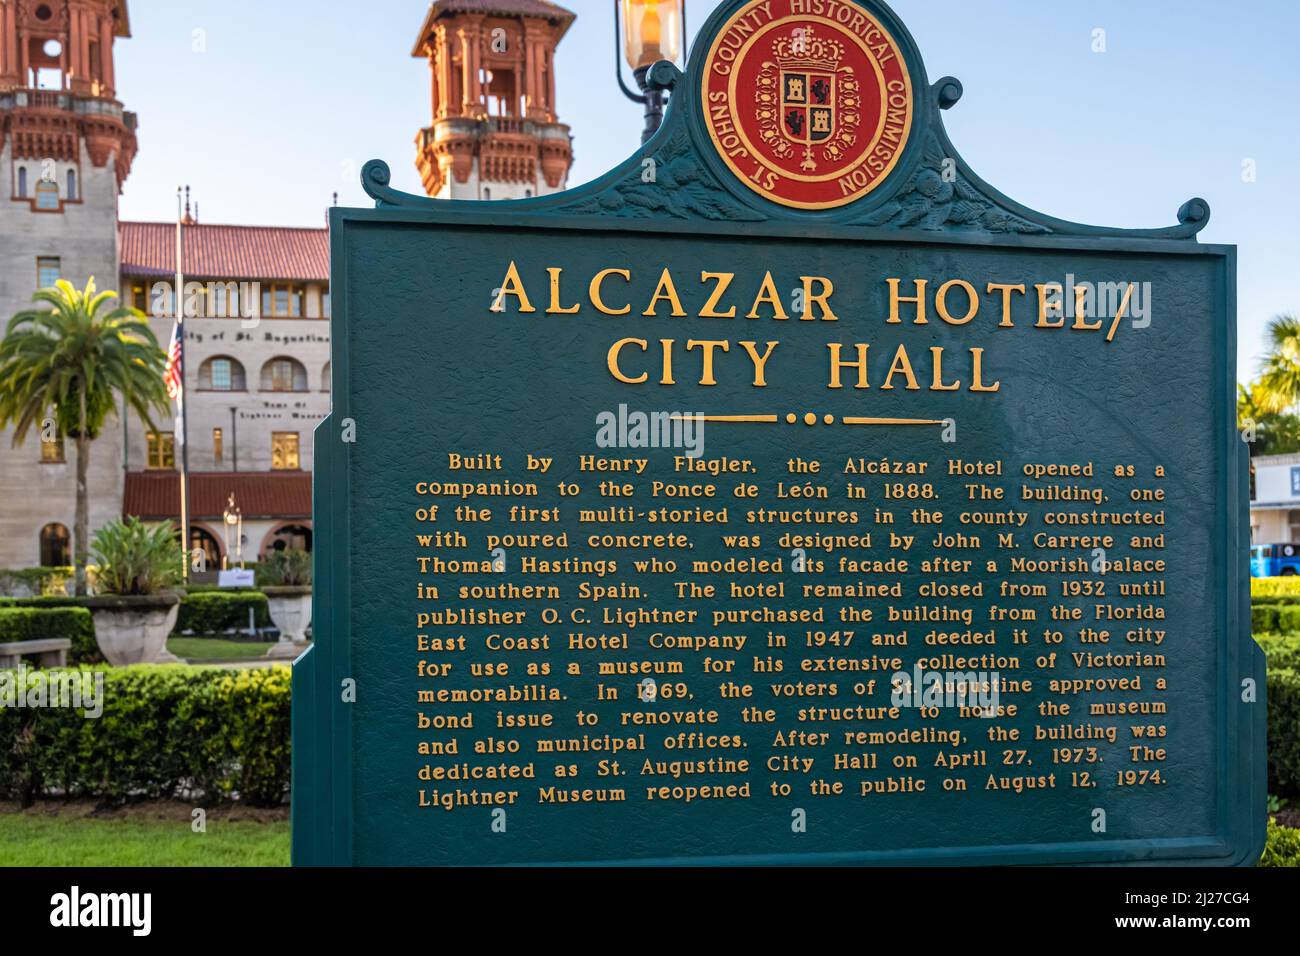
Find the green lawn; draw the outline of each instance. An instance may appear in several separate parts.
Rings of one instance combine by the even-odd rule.
[[[167,647],[170,652],[184,660],[194,662],[247,660],[265,657],[268,650],[274,646],[274,642],[241,641],[219,638],[171,637],[167,642]]]
[[[290,838],[288,822],[231,821],[209,818],[206,833],[194,833],[188,819],[160,820],[53,816],[35,813],[0,813],[0,866],[289,866]]]

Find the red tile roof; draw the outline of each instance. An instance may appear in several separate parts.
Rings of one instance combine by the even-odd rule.
[[[542,17],[560,23],[560,38],[565,33],[576,18],[576,14],[547,0],[435,0],[430,6],[411,56],[419,58],[427,56],[427,43],[436,20],[444,14],[468,13],[485,15]]]
[[[231,495],[235,494],[235,502],[245,518],[310,518],[312,513],[311,472],[278,471],[274,472],[254,472],[190,473],[190,511],[194,519],[220,519]],[[124,514],[151,520],[178,519],[180,509],[179,472],[173,471],[129,472],[126,477],[123,507]]]
[[[559,20],[572,20],[576,18],[575,14],[547,0],[436,0],[430,6],[438,12],[453,13],[474,13],[547,17]]]
[[[329,276],[329,246],[327,229],[195,224],[183,229],[185,277],[198,279],[327,281]],[[151,277],[175,275],[175,223],[120,222],[122,273],[127,276]]]

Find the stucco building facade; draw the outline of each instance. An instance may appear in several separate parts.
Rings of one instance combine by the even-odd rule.
[[[175,520],[180,513],[179,464],[186,458],[190,477],[191,546],[204,548],[210,564],[258,559],[277,547],[310,547],[312,432],[330,408],[329,254],[326,229],[199,224],[188,216],[182,228],[185,425],[171,420],[150,431],[138,419],[130,418],[124,437],[122,511],[150,520]],[[131,304],[145,312],[160,343],[168,343],[174,326],[175,223],[122,222],[121,227],[121,288]],[[238,514],[243,533],[225,527],[226,514]]]
[[[327,229],[201,224],[186,206],[181,228],[184,287],[178,303],[172,292],[178,267],[175,222],[119,222],[118,199],[137,149],[137,119],[115,98],[114,43],[130,36],[127,0],[0,0],[0,162],[11,196],[0,199],[0,312],[5,319],[30,304],[32,293],[62,277],[80,287],[91,277],[146,314],[160,345],[168,347],[178,306],[184,310],[186,425],[168,419],[148,428],[132,415],[118,414],[92,444],[89,482],[90,532],[123,515],[180,523],[180,463],[187,462],[192,547],[202,547],[213,570],[238,559],[258,560],[277,547],[311,547],[312,432],[331,407],[329,256]],[[433,0],[412,52],[430,64],[431,123],[416,134],[417,165],[429,196],[453,199],[524,199],[565,189],[573,158],[570,128],[558,120],[554,53],[576,15],[547,0]],[[0,432],[0,570],[70,565],[75,507],[75,445],[32,435],[23,447],[11,448],[12,431]]]
[[[4,320],[30,305],[33,292],[61,277],[81,288],[93,276],[101,289],[115,286],[118,269],[118,198],[136,151],[136,118],[115,98],[114,45],[130,35],[126,0],[0,0],[0,172],[10,195],[0,195],[0,315]],[[75,509],[76,475],[71,442],[43,442],[32,432],[21,447],[12,447],[13,429],[0,429],[0,568],[21,568],[67,559]],[[89,471],[91,528],[120,515],[123,486],[122,443],[109,439],[94,442]]]

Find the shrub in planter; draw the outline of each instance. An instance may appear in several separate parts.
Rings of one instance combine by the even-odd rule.
[[[182,599],[175,627],[177,632],[190,631],[198,635],[219,634],[232,629],[246,630],[249,623],[249,611],[253,610],[255,626],[262,627],[271,623],[266,595],[257,591],[202,591],[185,595]]]
[[[178,613],[179,595],[170,590],[178,583],[183,555],[173,536],[171,526],[164,524],[149,526],[134,517],[108,523],[97,532],[92,543],[92,554],[99,568],[98,583],[101,596],[84,600],[94,616],[99,647],[109,662],[118,665],[155,662],[168,659],[166,640],[172,629]]]
[[[91,612],[83,607],[44,607],[19,606],[15,607],[0,607],[0,643],[16,642],[56,638],[69,638],[72,644],[68,657],[69,664],[89,664],[101,662],[103,658],[97,646]]]
[[[263,576],[267,582],[262,588],[268,599],[270,616],[280,632],[280,647],[272,649],[269,653],[274,656],[291,653],[292,645],[306,642],[306,630],[311,620],[311,584],[312,566],[310,553],[296,548],[274,552],[263,565]]]
[[[283,549],[272,553],[262,565],[263,576],[267,585],[274,586],[310,586],[312,582],[312,558],[310,552],[300,549]]]

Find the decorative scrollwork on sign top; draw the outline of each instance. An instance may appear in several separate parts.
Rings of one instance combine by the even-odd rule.
[[[1010,233],[1032,235],[1045,235],[1053,232],[1048,227],[1025,219],[998,205],[975,188],[961,173],[955,161],[942,146],[938,135],[932,129],[925,139],[919,166],[908,183],[885,204],[856,222],[862,225],[914,228],[931,231],[958,230],[982,231],[997,234]]]
[[[1194,240],[1210,221],[1209,203],[1199,197],[1185,202],[1178,212],[1176,226],[1152,229],[1115,229],[1087,225],[1053,217],[1022,206],[983,181],[964,162],[947,136],[939,112],[953,108],[963,95],[962,83],[952,77],[943,77],[932,86],[934,112],[930,128],[925,132],[919,160],[903,186],[884,203],[850,222],[856,225],[942,232],[985,233],[995,235],[1036,235]]]
[[[417,200],[421,197],[411,196],[391,187],[391,170],[386,162],[373,158],[363,166],[361,173],[361,184],[366,193],[376,201],[377,206],[396,206],[409,205],[411,200]]]
[[[671,217],[684,220],[697,219],[754,222],[765,221],[768,217],[750,207],[740,204],[710,173],[692,146],[689,135],[683,125],[678,125],[660,149],[649,155],[626,176],[604,191],[559,208],[557,212],[639,218]]]

